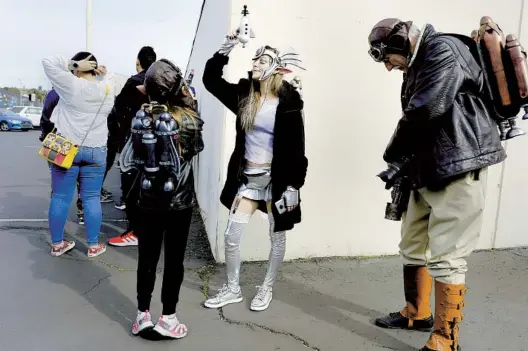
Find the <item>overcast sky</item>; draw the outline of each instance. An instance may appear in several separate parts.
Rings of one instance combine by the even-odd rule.
[[[101,64],[107,65],[108,70],[128,76],[135,74],[135,59],[140,48],[145,45],[153,46],[159,58],[169,58],[184,70],[188,60],[203,0],[92,0],[91,51]],[[0,0],[0,46],[0,86],[11,86],[31,88],[41,85],[49,90],[50,86],[43,72],[41,61],[46,55],[61,54],[69,58],[79,51],[85,51],[86,7],[86,0]]]

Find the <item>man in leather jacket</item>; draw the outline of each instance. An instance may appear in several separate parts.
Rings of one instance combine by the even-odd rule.
[[[403,214],[402,237],[399,246],[404,265],[403,271],[406,306],[400,311],[377,319],[376,324],[381,327],[433,331],[422,351],[459,350],[458,333],[464,300],[467,265],[466,259],[477,246],[482,223],[485,200],[487,167],[502,162],[506,157],[492,111],[485,97],[482,69],[464,44],[455,37],[437,32],[429,25],[419,28],[411,22],[404,22],[394,18],[381,20],[374,26],[368,38],[370,48],[369,53],[376,62],[382,62],[388,71],[397,69],[405,73],[401,99],[403,112],[383,157],[389,168],[378,175],[386,182],[386,188],[390,189],[396,180],[405,176],[412,190],[407,208]],[[435,315],[433,319],[430,303],[433,281],[435,286]]]

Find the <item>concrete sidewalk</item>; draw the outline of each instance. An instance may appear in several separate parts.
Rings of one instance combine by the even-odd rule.
[[[285,263],[275,290],[274,300],[267,311],[257,313],[249,311],[249,303],[266,270],[265,263],[244,264],[241,274],[245,301],[216,311],[201,306],[206,294],[213,294],[223,283],[225,267],[212,264],[208,253],[203,249],[204,239],[200,232],[193,237],[188,250],[186,278],[181,291],[178,317],[189,326],[189,335],[180,341],[151,341],[133,337],[129,332],[136,312],[135,286],[136,248],[109,248],[106,254],[88,261],[82,242],[83,228],[70,223],[67,229],[78,243],[73,253],[60,258],[50,257],[46,224],[19,224],[0,227],[2,265],[0,271],[1,286],[0,319],[0,350],[70,351],[107,350],[167,350],[264,351],[283,350],[287,351],[318,350],[326,351],[415,350],[422,347],[428,337],[428,333],[392,331],[377,328],[371,323],[375,317],[401,308],[403,299],[401,263],[397,257],[365,260],[343,259],[325,259]],[[464,312],[466,317],[461,327],[463,350],[528,350],[526,344],[528,329],[528,249],[475,253],[470,259],[467,306]],[[160,314],[160,275],[153,298],[152,310],[154,319]],[[107,224],[105,229],[113,236],[120,228]]]

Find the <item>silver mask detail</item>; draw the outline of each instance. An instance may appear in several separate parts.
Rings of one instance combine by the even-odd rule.
[[[263,72],[259,80],[265,80],[278,70],[282,73],[289,73],[293,72],[286,66],[289,65],[295,66],[303,70],[306,69],[300,66],[301,62],[299,56],[293,49],[289,49],[284,52],[279,52],[278,50],[270,48],[271,47],[261,46],[256,52],[253,58],[253,61],[257,60],[264,55],[268,56],[271,60],[269,68]]]

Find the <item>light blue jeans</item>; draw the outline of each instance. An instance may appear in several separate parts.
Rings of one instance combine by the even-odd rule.
[[[51,164],[52,190],[52,194],[49,211],[49,221],[52,243],[59,244],[63,239],[65,226],[67,219],[68,212],[75,191],[77,178],[79,178],[80,188],[80,195],[84,206],[86,233],[87,231],[87,242],[89,246],[97,245],[99,241],[99,235],[102,219],[102,213],[100,197],[106,166],[107,147],[91,147],[81,146],[74,160],[71,168],[67,170]]]

